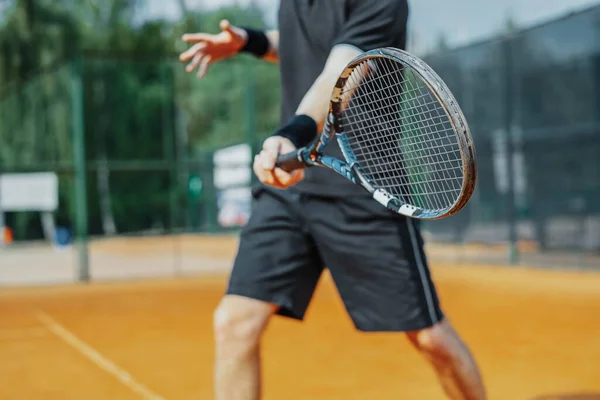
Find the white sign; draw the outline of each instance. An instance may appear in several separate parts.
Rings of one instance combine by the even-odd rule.
[[[55,211],[58,207],[58,178],[56,174],[51,172],[44,172],[40,173],[26,173],[4,174],[0,175],[0,210],[5,212],[8,211],[43,211],[50,212]]]
[[[505,131],[500,129],[493,132],[492,140],[493,160],[496,189],[501,193],[506,194],[509,189],[508,171],[509,163],[508,145]],[[514,144],[512,158],[513,180],[515,195],[518,198],[525,196],[527,186],[524,155],[519,144]]]
[[[213,158],[214,166],[214,184],[217,189],[223,189],[233,187],[245,186],[251,184],[251,166],[252,152],[251,147],[247,144],[242,144],[215,151]]]
[[[243,226],[247,223],[251,210],[252,197],[250,188],[237,188],[220,191],[218,195],[218,221],[220,225],[224,227]]]

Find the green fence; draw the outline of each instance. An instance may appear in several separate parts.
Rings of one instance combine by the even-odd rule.
[[[583,266],[599,266],[600,240],[600,6],[583,12],[501,38],[430,56],[426,59],[449,85],[463,108],[472,129],[477,150],[479,178],[477,192],[468,207],[454,218],[426,224],[435,241],[458,242],[480,241],[489,244],[509,243],[509,253],[498,253],[502,261]]]
[[[80,238],[76,266],[79,277],[85,279],[94,265],[88,265],[87,238],[227,232],[238,229],[243,222],[223,223],[223,187],[214,180],[219,178],[217,150],[244,143],[254,152],[264,136],[279,124],[279,78],[276,66],[243,57],[212,66],[208,77],[200,81],[186,72],[174,55],[147,58],[87,53],[76,60],[41,73],[26,82],[6,88],[0,95],[0,172],[55,171],[60,177],[60,206],[55,214],[56,224],[74,230]],[[470,123],[477,149],[479,178],[477,191],[467,208],[452,218],[423,224],[430,244],[434,244],[429,257],[451,261],[485,261],[600,268],[600,6],[513,35],[425,57],[454,92]],[[43,238],[39,216],[34,213],[7,213],[6,222],[13,230],[17,244],[30,242]],[[246,175],[250,161],[238,161],[221,162],[219,168],[230,167],[229,178]],[[174,256],[163,263],[176,264]],[[238,188],[248,188],[243,178]]]
[[[151,61],[87,53],[83,58],[42,73],[23,84],[11,86],[0,95],[0,173],[52,171],[59,175],[59,207],[55,214],[56,225],[66,227],[76,233],[79,240],[77,268],[79,277],[86,280],[89,272],[87,244],[89,240],[119,236],[173,235],[179,233],[218,233],[238,230],[240,223],[224,224],[218,220],[222,188],[215,184],[215,154],[224,147],[245,144],[254,149],[262,135],[255,133],[272,131],[278,123],[279,97],[277,66],[257,64],[247,57],[213,66],[212,79],[199,80],[186,72],[174,55]],[[38,212],[7,212],[5,216],[6,224],[13,230],[16,245],[43,239],[43,232]],[[249,166],[243,165],[221,165],[233,173]],[[237,186],[247,187],[243,181]]]

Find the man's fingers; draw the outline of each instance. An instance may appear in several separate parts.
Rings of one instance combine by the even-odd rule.
[[[275,180],[272,173],[272,170],[263,168],[263,160],[260,154],[255,156],[253,168],[256,175],[259,179],[263,183],[271,185],[275,183]]]
[[[200,63],[199,72],[198,70],[197,77],[199,78],[203,78],[206,74],[210,65],[212,62],[212,57],[209,55],[205,55],[202,59]]]
[[[204,56],[204,54],[203,53],[199,53],[195,55],[190,63],[186,66],[186,70],[187,72],[191,72],[198,67],[198,66],[201,62]]]
[[[271,186],[280,188],[284,188],[286,183],[289,179],[282,175],[283,181],[280,181],[278,177],[274,175],[277,169],[270,167],[265,168],[265,165],[268,165],[270,157],[264,150],[259,155],[255,156],[254,167],[254,171],[261,182]],[[280,171],[284,174],[288,174],[284,171]]]
[[[189,34],[184,34],[181,39],[187,43],[195,43],[214,40],[213,39],[213,35],[212,34],[204,33],[193,33]]]
[[[286,188],[300,181],[304,176],[303,170],[299,170],[287,172],[279,168],[275,167],[278,156],[285,150],[291,150],[295,148],[291,142],[287,143],[288,140],[280,137],[271,137],[264,142],[262,151],[254,158],[253,168],[256,175],[260,181],[271,186],[279,188]]]
[[[266,141],[263,146],[263,150],[261,152],[261,157],[263,161],[263,168],[268,169],[274,169],[281,147],[281,143],[278,141]]]
[[[231,34],[235,35],[235,32],[231,29],[231,25],[229,21],[226,19],[224,19],[220,21],[220,27],[222,31],[225,31],[230,33]]]
[[[277,151],[269,150],[263,150],[260,155],[261,163],[261,168],[262,168],[266,170],[272,170],[275,166],[276,161],[277,157]]]
[[[282,185],[287,186],[291,185],[302,179],[303,175],[303,170],[296,170],[289,173],[279,168],[274,168],[273,173],[275,180],[282,184]]]
[[[292,185],[303,179],[304,175],[303,170],[296,170],[289,173],[279,168],[272,168],[268,169],[264,168],[265,154],[265,151],[260,154],[255,156],[253,165],[253,169],[256,175],[261,182],[274,187],[282,189]]]
[[[228,20],[222,20],[220,24],[220,27],[222,31],[227,33],[233,38],[239,38],[240,36],[240,32],[234,29],[234,27],[230,24]]]
[[[205,49],[206,45],[205,43],[198,43],[193,46],[187,50],[185,52],[181,53],[179,57],[180,61],[188,61],[192,59],[197,53],[202,51]]]

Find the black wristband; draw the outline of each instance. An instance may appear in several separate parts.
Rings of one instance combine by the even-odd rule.
[[[307,115],[297,115],[293,117],[274,134],[274,136],[280,136],[288,139],[298,148],[308,145],[316,136],[318,127],[316,121]]]
[[[268,52],[270,48],[270,43],[268,38],[264,32],[260,30],[255,29],[246,27],[240,27],[247,32],[248,39],[245,45],[240,50],[240,52],[244,52],[252,54],[257,57],[261,58],[265,56]]]

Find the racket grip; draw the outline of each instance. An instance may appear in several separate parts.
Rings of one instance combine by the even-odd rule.
[[[278,160],[277,158],[276,166],[287,172],[291,172],[295,170],[304,168],[306,165],[302,159],[301,150],[297,150],[295,151],[279,155]]]

